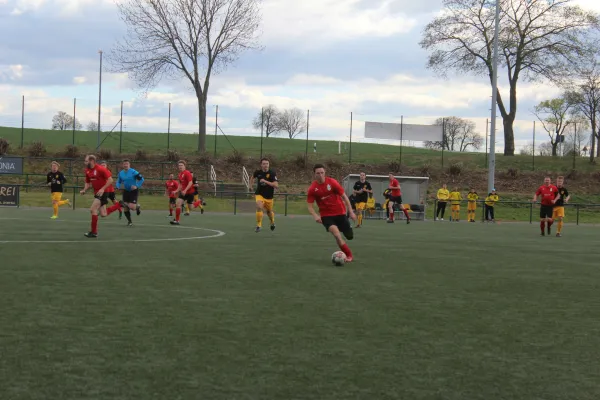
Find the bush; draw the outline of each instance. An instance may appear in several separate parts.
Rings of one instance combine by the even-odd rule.
[[[62,155],[67,158],[78,158],[79,156],[79,150],[77,146],[73,145],[67,145]]]
[[[330,158],[325,164],[326,167],[332,169],[338,169],[342,167],[343,165],[340,161],[334,158]]]
[[[519,174],[519,170],[515,168],[509,168],[506,173],[506,176],[510,178],[514,179],[518,178]]]
[[[135,160],[138,161],[146,161],[148,160],[148,156],[146,151],[142,149],[138,149],[135,154]]]
[[[598,182],[600,182],[600,171],[599,171],[592,173],[592,177]]]
[[[448,169],[448,174],[451,176],[460,176],[462,172],[463,168],[463,164],[459,162],[455,162],[450,165]]]
[[[113,156],[112,150],[108,149],[101,149],[98,154],[99,159],[105,161],[112,160]]]
[[[226,156],[225,160],[230,164],[241,165],[243,164],[245,157],[243,153],[239,151],[235,150],[234,151],[234,152]]]
[[[397,161],[392,161],[387,164],[388,172],[397,173],[401,171],[401,164]]]
[[[197,161],[200,164],[205,165],[212,164],[213,160],[210,154],[206,152],[203,152],[198,156]]]
[[[272,154],[263,154],[263,157],[261,158],[267,158],[269,160],[270,164],[270,166],[272,166],[276,165],[277,161],[277,158]]]
[[[421,166],[419,171],[420,171],[421,176],[425,176],[429,177],[430,176],[431,166],[430,164],[425,164]]]
[[[306,160],[307,161],[304,154],[299,154],[295,156],[293,160],[293,164],[298,168],[305,168],[306,164]]]
[[[46,149],[45,145],[41,142],[39,141],[35,141],[37,142],[34,142],[29,146],[27,151],[28,151],[29,156],[34,157],[43,157],[46,153]]]
[[[580,176],[579,175],[578,171],[573,169],[565,176],[566,179],[571,180],[578,180],[576,179]]]
[[[180,155],[178,151],[174,150],[167,150],[167,156],[166,154],[167,161],[174,162],[178,162],[176,161],[180,160]]]
[[[3,138],[0,138],[0,155],[3,155],[7,154],[10,147],[9,141]]]

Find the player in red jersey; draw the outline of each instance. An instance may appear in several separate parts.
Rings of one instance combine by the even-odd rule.
[[[541,198],[540,216],[540,220],[541,236],[545,236],[545,226],[547,222],[547,234],[550,235],[553,222],[552,218],[555,201],[560,198],[560,195],[557,187],[551,184],[551,179],[547,176],[544,180],[544,185],[540,186],[533,197],[533,203],[537,202],[538,196]]]
[[[173,210],[176,206],[177,194],[177,190],[179,187],[179,183],[174,179],[174,175],[170,174],[168,179],[165,184],[166,190],[164,195],[169,197],[169,216],[172,217],[173,215]]]
[[[116,199],[115,189],[113,185],[111,184],[105,191],[108,195],[108,200],[110,200],[111,201],[113,205],[119,203]],[[112,174],[111,170],[108,166],[106,161],[101,161],[99,164],[105,168]],[[122,219],[122,214],[123,214],[122,210],[119,210],[119,219]]]
[[[389,203],[389,213],[390,217],[387,222],[390,223],[394,223],[394,205],[398,204],[400,209],[401,209],[406,217],[406,223],[409,224],[410,222],[410,218],[407,211],[404,207],[402,201],[402,197],[401,188],[399,183],[394,174],[390,172],[389,175],[389,185],[388,189],[390,190]]]
[[[84,195],[91,185],[94,191],[94,199],[90,208],[91,216],[91,230],[83,236],[90,238],[96,238],[98,235],[97,227],[98,223],[98,213],[103,217],[109,216],[112,212],[123,209],[118,202],[107,209],[106,206],[108,203],[108,194],[105,190],[112,185],[113,181],[110,171],[100,165],[96,164],[96,157],[93,155],[88,155],[85,159],[86,168],[85,171],[86,178],[84,187],[79,194]]]
[[[196,209],[201,204],[201,200],[195,201],[194,200],[193,175],[187,169],[185,161],[181,160],[178,162],[179,176],[178,174],[179,185],[176,191],[179,195],[176,205],[176,212],[175,220],[169,222],[173,225],[179,225],[180,223],[181,209],[184,202],[191,205]]]
[[[358,219],[352,209],[350,201],[338,181],[330,177],[326,177],[325,168],[322,164],[316,164],[313,168],[315,179],[307,191],[307,196],[308,210],[317,223],[323,224],[326,230],[334,236],[339,247],[345,254],[349,263],[353,260],[352,252],[342,237],[342,233],[349,240],[353,240],[353,232],[346,214],[347,209],[350,217],[355,221]],[[314,205],[315,201],[319,209],[319,213],[315,212]]]

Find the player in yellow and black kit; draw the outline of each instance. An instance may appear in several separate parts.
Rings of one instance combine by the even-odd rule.
[[[565,205],[570,201],[570,195],[568,191],[564,185],[564,177],[560,175],[557,179],[557,185],[558,190],[557,195],[558,199],[554,203],[552,219],[557,222],[557,231],[556,236],[561,238],[562,234],[563,222],[565,215]]]
[[[366,179],[366,174],[363,172],[361,172],[359,181],[356,182],[353,187],[353,193],[355,197],[356,203],[357,218],[357,222],[356,229],[361,227],[364,214],[369,196],[372,192],[372,188],[370,183]]]
[[[70,199],[62,200],[63,188],[64,184],[68,182],[63,174],[63,173],[59,171],[59,163],[54,160],[51,164],[51,171],[47,175],[47,184],[50,188],[51,192],[51,197],[53,209],[53,214],[51,219],[57,219],[59,207],[63,205],[70,205]]]
[[[274,200],[274,191],[278,186],[276,172],[270,168],[270,163],[268,159],[264,158],[261,161],[261,169],[255,171],[251,179],[250,184],[252,186],[254,185],[255,179],[257,184],[255,193],[256,207],[256,217],[257,225],[255,231],[256,233],[260,232],[262,227],[263,211],[266,212],[270,220],[270,227],[271,231],[275,230],[275,215],[273,210]]]
[[[471,188],[470,192],[467,194],[468,206],[468,221],[473,223],[476,222],[475,219],[476,210],[477,204],[477,200],[479,200],[479,197],[475,189]]]
[[[390,219],[389,218],[389,209],[390,195],[391,191],[390,189],[386,189],[383,193],[383,198],[384,196],[385,200],[383,207],[386,211],[386,220]]]

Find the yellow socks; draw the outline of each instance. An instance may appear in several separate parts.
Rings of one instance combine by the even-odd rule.
[[[559,233],[560,234],[562,230],[563,226],[563,221],[558,221],[557,226],[557,233]]]
[[[268,212],[268,214],[270,221],[271,225],[274,225],[275,221],[275,215],[273,211],[269,211],[271,212]]]
[[[63,205],[68,204],[69,201],[67,200],[63,200],[58,202],[58,206],[62,206]]]
[[[263,211],[257,211],[256,214],[257,227],[262,227]]]
[[[188,203],[186,203],[185,206],[186,213],[190,213],[190,208]]]
[[[361,212],[359,212],[357,216],[358,221],[358,225],[362,225],[363,216]]]
[[[58,204],[53,204],[53,216],[57,217],[58,216],[58,212],[59,206]]]

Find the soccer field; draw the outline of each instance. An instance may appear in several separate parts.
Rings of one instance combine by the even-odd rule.
[[[276,232],[253,233],[254,215],[195,214],[182,218],[182,227],[170,226],[164,213],[144,212],[130,229],[114,215],[99,222],[99,240],[85,239],[82,234],[89,229],[89,213],[62,210],[60,220],[50,221],[51,210],[0,210],[0,400],[27,399],[211,399],[486,399],[600,399],[600,271],[597,252],[599,227],[566,225],[563,238],[539,236],[538,224],[484,224],[415,222],[409,225],[367,220],[350,244],[356,261],[341,268],[332,267],[329,256],[337,249],[332,238],[308,217],[278,217]]]

